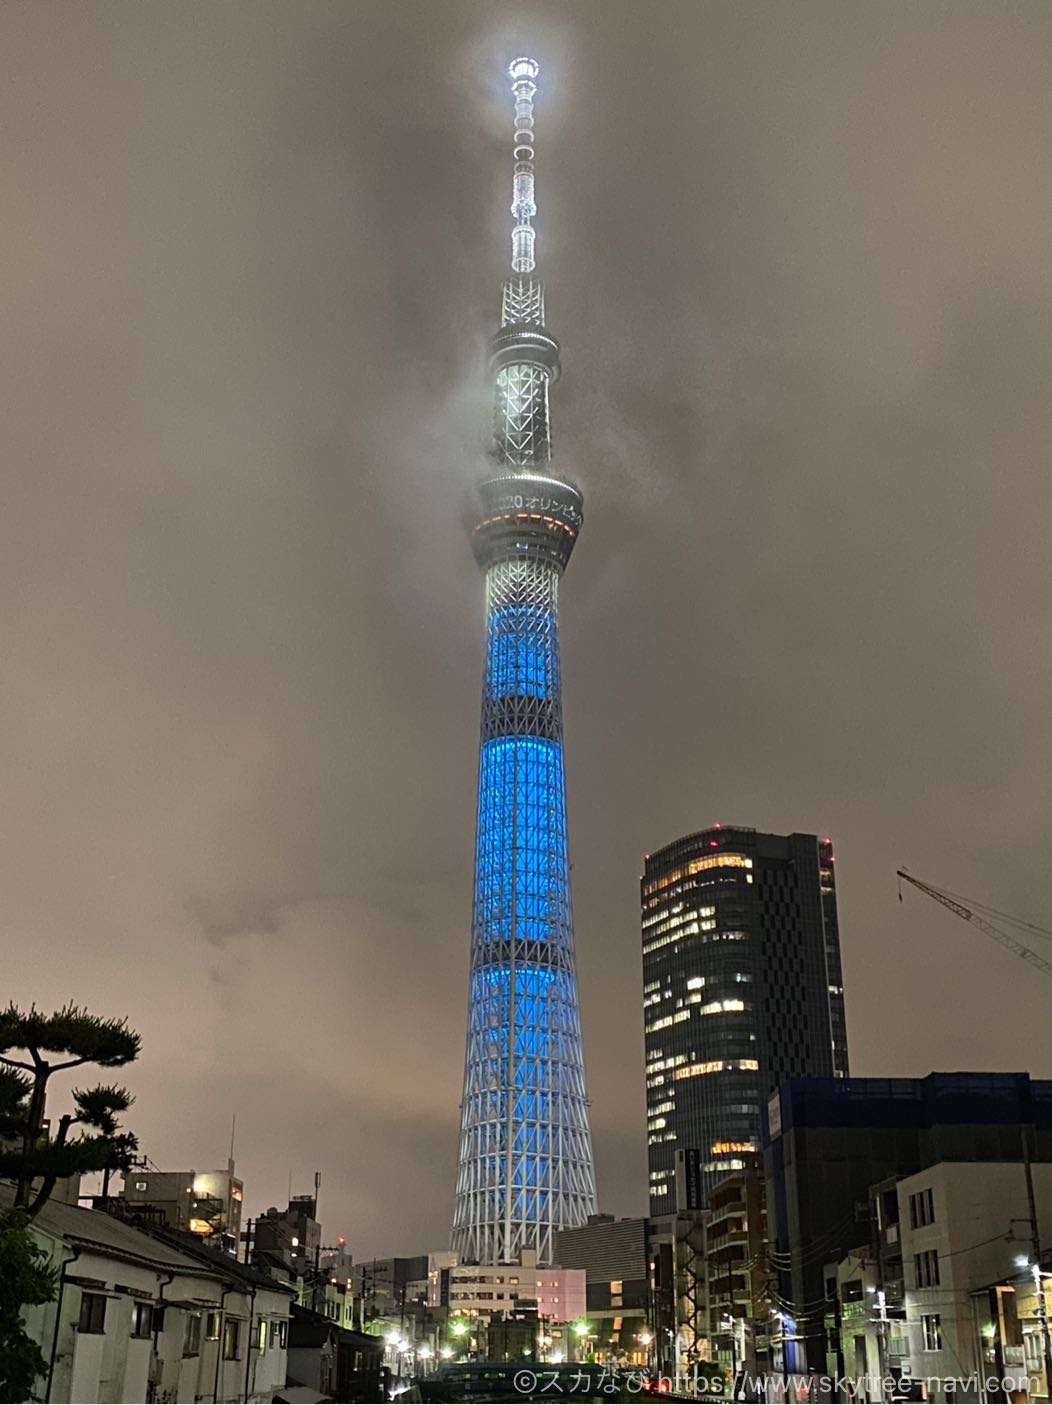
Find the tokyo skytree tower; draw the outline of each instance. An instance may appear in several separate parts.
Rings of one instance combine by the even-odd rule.
[[[534,102],[539,65],[520,57],[509,68],[514,99],[514,155],[510,275],[504,280],[500,328],[490,343],[490,365],[495,384],[494,452],[498,470],[478,487],[470,540],[485,578],[486,630],[481,725],[469,1005],[459,1165],[451,1246],[463,1262],[518,1262],[523,1250],[536,1250],[539,1263],[551,1263],[555,1231],[580,1225],[597,1209],[576,984],[567,841],[557,591],[581,527],[583,499],[577,486],[552,474],[549,388],[559,376],[559,345],[545,327],[544,287],[535,275]]]

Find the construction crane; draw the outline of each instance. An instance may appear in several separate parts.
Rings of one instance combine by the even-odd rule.
[[[1052,964],[981,915],[971,907],[956,897],[916,878],[903,869],[898,869],[897,877],[909,883],[955,914],[976,926],[988,936],[1048,976],[1052,977]],[[1052,934],[1032,924],[1015,923],[1041,935],[1052,937]],[[902,901],[901,881],[898,900]]]

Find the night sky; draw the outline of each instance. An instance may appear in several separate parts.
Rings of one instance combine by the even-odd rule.
[[[55,3],[11,0],[0,10],[5,488],[0,524],[0,920],[4,998],[127,1016],[145,1038],[130,1121],[150,1159],[168,1169],[223,1165],[236,1111],[238,1164],[252,1215],[323,1176],[321,1219],[359,1255],[445,1248],[452,1205],[466,1003],[483,596],[460,519],[465,487],[483,466],[485,338],[495,325],[510,222],[510,57],[538,57],[538,254],[565,372],[553,395],[556,469],[584,485],[587,523],[562,590],[567,763],[578,957],[600,1202],[617,1215],[646,1210],[637,882],[644,852],[714,821],[835,836],[852,1070],[867,1075],[992,1068],[1051,1076],[1048,981],[913,891],[898,904],[895,867],[1052,926],[1048,816],[1052,761],[1049,447],[1052,443],[1052,9],[1040,4],[396,3]]]

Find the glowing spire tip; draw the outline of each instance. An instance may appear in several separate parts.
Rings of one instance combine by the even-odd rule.
[[[536,212],[533,162],[535,151],[533,99],[537,90],[535,81],[539,74],[539,63],[527,57],[519,57],[510,62],[508,70],[515,102],[514,158],[515,158],[512,212],[516,220],[512,233],[512,267],[517,273],[530,272],[535,268],[534,250],[535,234],[531,221]]]

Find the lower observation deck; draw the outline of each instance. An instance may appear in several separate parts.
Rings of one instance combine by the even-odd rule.
[[[568,563],[583,521],[583,496],[574,485],[563,480],[527,471],[509,473],[481,483],[469,522],[472,547],[479,565],[484,569],[498,561],[524,555],[547,559],[562,571]]]

